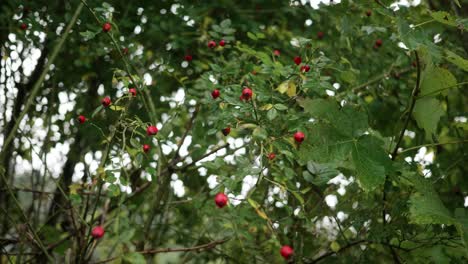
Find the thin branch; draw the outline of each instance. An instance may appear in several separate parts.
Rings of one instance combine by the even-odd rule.
[[[197,246],[186,248],[168,248],[154,249],[138,251],[134,252],[137,253],[148,255],[152,255],[160,253],[181,252],[198,251],[202,251],[211,249],[215,247],[228,241],[231,238],[227,238],[225,239],[219,240]],[[116,256],[118,257],[113,257],[108,259],[96,262],[92,263],[94,264],[98,264],[105,263],[118,259],[122,256]]]
[[[439,146],[444,145],[455,144],[468,143],[468,140],[461,140],[461,141],[443,142],[439,143],[435,143],[425,144],[408,148],[399,152],[400,154],[406,152],[418,149],[422,147],[426,147]]]

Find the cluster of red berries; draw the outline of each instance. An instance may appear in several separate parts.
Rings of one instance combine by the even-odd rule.
[[[214,48],[218,45],[217,44],[214,40],[210,40],[207,45],[210,48]],[[219,41],[219,46],[224,47],[226,45],[226,41],[223,39]]]
[[[309,72],[311,68],[310,66],[306,64],[307,65],[303,65],[300,67],[300,71],[304,73],[307,72]],[[295,58],[294,56],[294,60],[293,58],[295,64],[299,66],[302,62],[302,61],[301,57],[297,56]]]

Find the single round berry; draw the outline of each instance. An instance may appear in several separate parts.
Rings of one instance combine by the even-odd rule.
[[[377,39],[375,43],[376,46],[379,47],[383,45],[383,41],[381,39]]]
[[[295,133],[294,136],[294,140],[298,143],[302,143],[304,141],[305,137],[304,133],[299,131]]]
[[[366,16],[369,17],[372,15],[372,11],[371,10],[367,10],[366,12]]]
[[[287,245],[283,245],[285,246],[282,246],[280,250],[280,254],[281,254],[283,258],[287,260],[288,259],[294,254],[294,249]]]
[[[151,145],[145,144],[144,143],[143,147],[142,147],[144,152],[147,153],[148,153],[151,147],[149,146]]]
[[[300,70],[302,71],[300,72],[309,72],[310,70],[310,66],[308,65],[303,65],[305,66],[301,66]]]
[[[137,92],[136,88],[131,88],[130,87],[129,92],[134,98],[137,94]]]
[[[226,136],[230,134],[231,130],[231,128],[229,127],[225,127],[227,128],[222,129],[222,132],[224,136]]]
[[[102,28],[103,32],[108,32],[110,31],[112,27],[110,23],[108,22],[107,22],[103,24]]]
[[[320,31],[317,33],[318,40],[319,39],[323,39],[324,35],[324,33]]]
[[[99,239],[103,237],[105,232],[104,228],[101,226],[97,226],[93,228],[91,232],[91,236],[95,239]]]
[[[208,47],[211,48],[215,48],[217,45],[215,41],[212,40],[208,42]]]
[[[219,43],[220,46],[223,47],[226,45],[226,41],[225,40],[221,40]]]
[[[25,23],[23,23],[20,25],[20,29],[22,30],[26,30],[28,27],[29,26]]]
[[[79,123],[82,124],[86,122],[86,117],[82,115],[79,115],[78,118],[77,117]]]
[[[247,87],[243,89],[241,97],[244,100],[250,100],[252,97],[253,93],[251,89]]]
[[[192,61],[193,58],[192,55],[185,55],[184,58],[184,60],[188,62]]]
[[[218,89],[214,89],[216,90],[213,90],[211,94],[213,99],[217,99],[220,95],[220,91]]]
[[[222,208],[227,205],[228,201],[228,197],[223,193],[218,193],[215,197],[215,199],[214,199],[217,206],[217,207]]]
[[[276,154],[272,152],[273,153],[269,153],[268,155],[268,159],[271,160],[275,159],[276,155]]]
[[[157,127],[155,126],[148,126],[146,131],[148,136],[156,135],[158,132],[159,131]]]
[[[273,52],[274,56],[275,56],[279,57],[281,53],[279,50],[274,50]]]
[[[104,97],[101,101],[101,102],[104,107],[108,107],[111,103],[111,101],[110,97]]]
[[[302,61],[301,57],[297,56],[295,57],[294,58],[294,62],[296,65],[300,65]]]

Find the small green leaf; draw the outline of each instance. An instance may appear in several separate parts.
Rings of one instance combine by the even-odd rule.
[[[251,39],[257,41],[255,40],[259,40],[258,39],[255,34],[251,33],[252,32],[247,32],[247,36]]]
[[[270,109],[267,113],[267,118],[270,120],[272,120],[276,118],[277,116],[277,110],[274,108]]]
[[[253,137],[259,139],[259,140],[263,140],[267,138],[268,135],[267,134],[266,130],[263,128],[258,126],[258,127],[255,128],[253,132]]]
[[[275,103],[274,108],[281,111],[283,110],[287,110],[288,108],[286,105],[282,104],[276,104]]]
[[[449,50],[445,50],[446,56],[445,58],[450,62],[464,70],[464,71],[468,71],[468,60],[467,60],[453,52]]]
[[[448,13],[444,11],[438,11],[436,12],[432,12],[431,15],[435,20],[441,23],[452,26],[457,26],[457,24],[455,18]]]

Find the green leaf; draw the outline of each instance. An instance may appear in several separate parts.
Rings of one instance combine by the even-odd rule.
[[[441,23],[451,26],[457,26],[457,24],[455,18],[448,13],[444,11],[438,11],[436,12],[432,12],[431,15],[435,20]]]
[[[274,108],[281,111],[283,110],[287,110],[288,108],[286,105],[282,104],[276,104],[275,103]]]
[[[258,39],[255,34],[251,33],[252,32],[247,32],[247,36],[251,39],[257,41],[255,40],[259,40]]]
[[[384,183],[386,175],[386,166],[389,167],[390,160],[384,151],[377,145],[375,140],[369,136],[365,136],[356,142],[355,141],[352,151],[352,158],[356,171],[356,176],[361,187],[366,191],[370,191],[374,190]]]
[[[450,62],[457,66],[465,71],[468,71],[468,60],[467,60],[453,52],[449,50],[445,50],[446,57],[445,58]]]
[[[276,118],[277,116],[277,110],[274,108],[270,109],[267,113],[267,118],[270,120],[272,120]]]
[[[143,255],[139,253],[135,252],[130,252],[132,253],[127,253],[123,258],[125,262],[133,264],[146,264],[146,261]]]
[[[83,36],[86,40],[90,40],[94,38],[97,34],[98,33],[94,32],[88,30],[84,32],[80,32],[80,35]]]
[[[108,190],[113,197],[114,195],[114,197],[119,195],[120,193],[120,189],[117,185],[113,184],[111,184],[108,188]]]
[[[422,74],[421,86],[421,90],[420,94],[421,96],[428,95],[434,96],[440,93],[446,95],[447,93],[446,88],[455,86],[457,83],[457,81],[450,71],[443,68],[437,67],[433,67],[429,66]]]
[[[226,19],[224,20],[220,23],[221,28],[222,27],[225,28],[229,28],[231,25],[231,21],[230,19]]]
[[[263,140],[267,138],[268,135],[267,134],[266,130],[263,128],[258,126],[258,127],[255,128],[253,132],[253,137],[259,139],[259,140]]]
[[[437,126],[441,116],[444,115],[444,110],[441,104],[437,99],[433,98],[429,98],[425,97],[418,100],[414,108],[413,115],[417,123],[420,128],[425,130],[426,134],[426,138],[429,138],[436,132]]]

